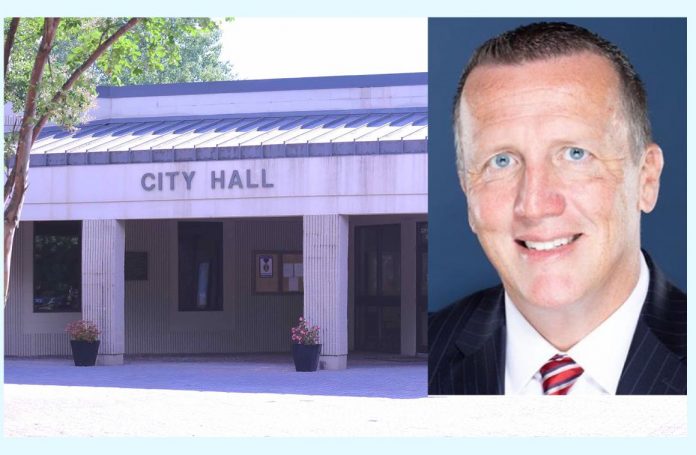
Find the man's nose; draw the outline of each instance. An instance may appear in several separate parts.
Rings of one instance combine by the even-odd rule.
[[[527,166],[524,170],[518,187],[517,196],[515,202],[514,211],[516,216],[530,220],[535,220],[550,217],[559,216],[564,212],[566,203],[563,193],[562,182],[554,172],[548,165],[542,165],[538,166]]]

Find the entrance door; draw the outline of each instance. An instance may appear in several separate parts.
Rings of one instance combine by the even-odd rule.
[[[401,305],[401,253],[400,224],[390,225],[357,227],[355,231],[356,246],[355,275],[356,279],[355,306],[356,349],[361,350],[400,353]]]
[[[416,304],[417,310],[416,321],[417,337],[416,335],[417,349],[418,353],[428,353],[427,335],[428,313],[428,222],[417,222],[416,269]]]

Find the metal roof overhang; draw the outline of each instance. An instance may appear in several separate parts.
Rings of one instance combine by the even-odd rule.
[[[360,155],[406,153],[427,153],[428,116],[426,107],[401,109],[273,113],[263,114],[123,119],[111,119],[89,122],[70,132],[57,128],[45,128],[31,151],[31,166],[51,166],[191,161],[229,160],[238,159]]]
[[[427,108],[402,108],[383,110],[330,111],[98,120],[85,124],[71,132],[48,127],[36,142],[31,153],[32,178],[23,213],[24,220],[108,219],[175,219],[217,217],[271,217],[337,213],[351,215],[427,213]],[[155,188],[143,184],[143,178],[180,179],[183,171],[194,181],[173,183],[168,180]],[[229,183],[235,172],[245,181],[244,185]],[[272,184],[263,187],[257,184],[265,178]]]

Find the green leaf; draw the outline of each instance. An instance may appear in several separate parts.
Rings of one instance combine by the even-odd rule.
[[[231,64],[220,61],[221,41],[220,20],[205,18],[145,18],[114,43],[79,80],[60,102],[50,101],[74,71],[85,61],[98,45],[129,20],[126,18],[62,18],[54,42],[41,82],[37,86],[37,118],[45,114],[52,121],[67,128],[73,128],[83,121],[84,114],[95,99],[97,85],[118,85],[228,80],[234,77]],[[43,30],[44,18],[21,18],[4,83],[4,101],[12,103],[16,112],[23,112],[31,73]],[[5,153],[12,153],[16,146],[16,136],[5,135]],[[10,18],[4,18],[4,26],[7,34]]]

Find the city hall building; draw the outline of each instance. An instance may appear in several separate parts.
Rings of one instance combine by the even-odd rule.
[[[384,352],[408,356],[427,351],[427,74],[405,74],[238,81],[101,88],[88,122],[71,132],[47,126],[31,151],[30,184],[14,242],[9,299],[5,313],[5,356],[70,356],[66,323],[83,318],[96,322],[101,329],[100,364],[122,364],[124,355],[290,352],[290,329],[302,315],[321,328],[322,368],[344,369],[351,351]]]

